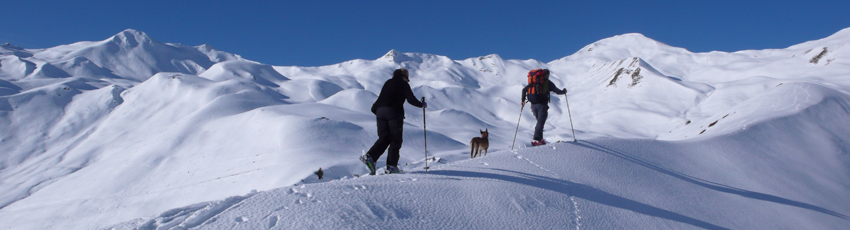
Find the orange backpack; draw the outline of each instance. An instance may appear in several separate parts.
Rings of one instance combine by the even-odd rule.
[[[548,94],[548,80],[550,73],[548,69],[537,69],[529,71],[528,77],[528,82],[530,86],[528,90],[527,94],[532,95],[539,95]]]

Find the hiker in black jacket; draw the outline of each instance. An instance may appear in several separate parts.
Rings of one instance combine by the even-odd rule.
[[[530,84],[524,87],[522,93],[522,105],[524,106],[526,102],[526,97],[531,104],[532,104],[531,109],[537,121],[532,144],[534,146],[547,144],[543,138],[543,128],[548,117],[548,113],[550,98],[550,91],[560,95],[566,94],[566,88],[560,89],[549,79],[550,71],[547,69],[539,69],[530,71],[529,76],[530,79],[535,76],[540,76],[542,80],[540,84],[535,84],[530,80]],[[532,89],[536,87],[538,89]]]
[[[416,107],[426,108],[427,104],[418,100],[414,95],[409,84],[409,73],[406,69],[403,68],[393,71],[393,77],[385,82],[378,98],[371,108],[371,111],[376,115],[378,134],[379,138],[365,155],[360,156],[360,160],[370,169],[370,174],[374,175],[376,170],[375,162],[384,152],[389,147],[386,166],[387,165],[387,173],[398,173],[402,171],[397,167],[399,157],[399,153],[402,143],[404,111],[403,105],[405,101]]]

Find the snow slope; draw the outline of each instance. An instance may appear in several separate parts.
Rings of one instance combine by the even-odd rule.
[[[847,96],[825,98],[806,111],[790,116],[758,123],[744,131],[699,141],[670,142],[653,140],[598,139],[492,153],[486,157],[438,165],[427,172],[417,169],[402,174],[346,178],[325,183],[290,186],[172,209],[154,218],[137,220],[117,225],[113,229],[305,229],[377,229],[400,228],[425,229],[620,229],[636,228],[657,229],[682,229],[697,228],[720,229],[841,229],[850,223],[847,192],[849,188],[850,143],[830,143],[829,139],[850,139],[850,122],[843,118],[850,107]],[[787,132],[796,128],[807,132]],[[833,125],[821,125],[836,121]]]
[[[829,37],[775,50],[693,53],[633,33],[600,40],[564,58],[545,63],[534,60],[505,60],[496,54],[456,61],[440,55],[391,51],[376,60],[355,60],[319,67],[272,66],[248,60],[204,45],[193,47],[159,42],[140,31],[128,30],[102,41],[82,42],[45,49],[27,49],[8,44],[0,46],[0,182],[0,229],[30,229],[167,228],[175,226],[211,228],[390,228],[400,225],[411,228],[628,228],[840,228],[847,225],[850,166],[847,119],[850,66],[850,28]],[[394,69],[402,67],[410,69],[413,92],[428,102],[426,131],[421,109],[407,105],[401,163],[407,174],[354,178],[367,172],[356,157],[377,139],[373,114],[367,110]],[[518,101],[528,69],[551,68],[555,85],[569,89],[568,97],[553,95],[544,137],[551,142],[573,140],[573,126],[579,142],[510,151],[519,119],[516,146],[523,147],[530,141],[535,119]],[[478,135],[478,129],[490,129],[491,155],[468,161],[468,139]],[[427,135],[429,156],[435,156],[431,172],[421,172],[425,159],[423,132]],[[326,180],[319,181],[313,173],[322,166]]]

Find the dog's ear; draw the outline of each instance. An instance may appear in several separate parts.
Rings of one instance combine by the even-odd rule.
[[[483,135],[484,131],[481,131],[479,128],[480,133],[482,133]]]
[[[488,133],[488,131],[486,127],[484,132],[487,133]]]

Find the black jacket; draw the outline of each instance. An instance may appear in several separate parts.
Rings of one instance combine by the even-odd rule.
[[[383,86],[378,98],[371,108],[372,114],[376,114],[379,107],[390,107],[397,113],[403,116],[404,112],[403,103],[404,105],[405,100],[412,105],[420,108],[424,106],[414,95],[409,84],[400,77],[394,77],[391,79],[387,80]]]
[[[566,91],[559,89],[550,79],[548,82],[548,92],[542,95],[536,95],[532,94],[527,96],[528,88],[532,85],[530,84],[524,87],[522,91],[522,101],[526,101],[526,97],[528,97],[528,101],[533,104],[548,104],[550,100],[549,92],[554,92],[561,95],[566,94]]]

